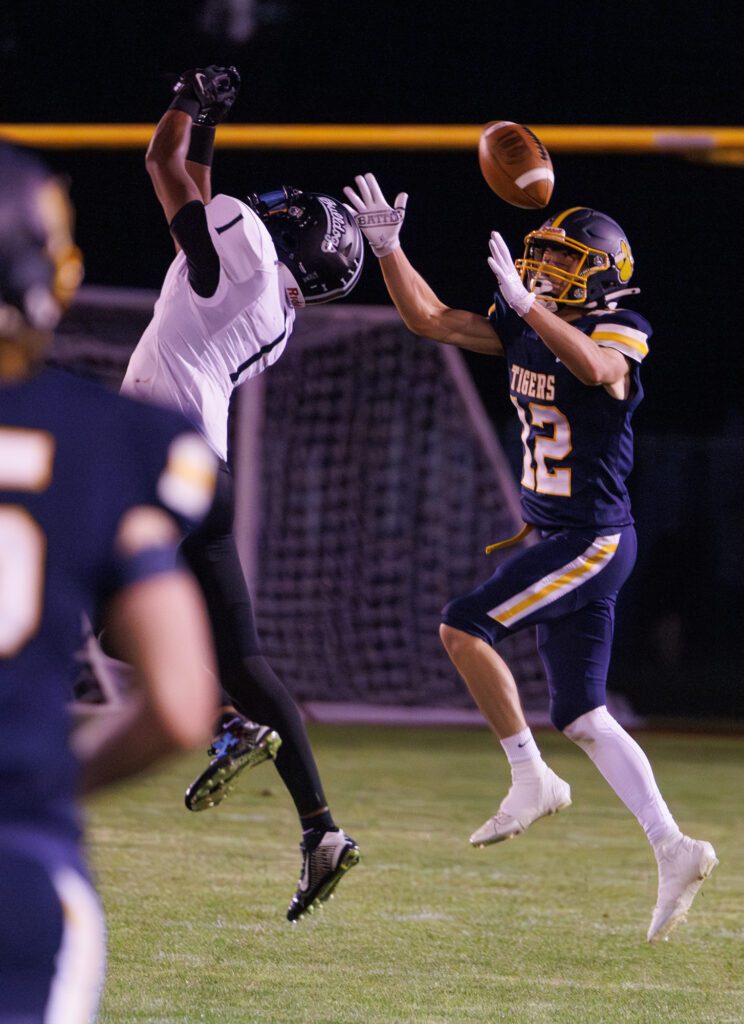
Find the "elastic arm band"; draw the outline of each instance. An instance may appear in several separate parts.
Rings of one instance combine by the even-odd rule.
[[[118,561],[112,565],[106,583],[106,597],[110,596],[118,590],[156,576],[183,570],[178,548],[172,545],[165,545],[145,549]]]
[[[182,111],[188,114],[191,118],[193,122],[199,114],[201,109],[199,101],[194,97],[179,93],[174,98],[169,105],[168,109],[173,109]]]
[[[188,161],[211,167],[213,156],[215,133],[215,127],[194,123],[192,127],[189,148],[186,157]]]

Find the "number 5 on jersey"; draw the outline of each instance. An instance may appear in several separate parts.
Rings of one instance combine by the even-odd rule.
[[[554,467],[545,461],[558,462],[566,458],[572,450],[571,430],[566,416],[556,407],[530,402],[526,410],[515,397],[511,396],[522,425],[523,465],[521,484],[526,488],[542,494],[563,497],[571,497],[571,469]],[[550,429],[550,433],[536,433],[536,429]]]
[[[46,553],[46,537],[40,526],[23,505],[2,503],[0,507],[0,658],[9,658],[16,654],[35,633],[40,624],[43,606]],[[0,490],[39,492],[45,490],[51,481],[55,444],[52,436],[44,431],[0,428]]]

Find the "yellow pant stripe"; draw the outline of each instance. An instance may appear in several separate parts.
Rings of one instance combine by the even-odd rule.
[[[494,618],[503,625],[508,626],[511,621],[518,617],[522,617],[523,613],[539,602],[563,589],[570,590],[581,577],[597,569],[601,563],[610,559],[616,551],[619,542],[616,538],[602,546],[592,555],[582,560],[579,565],[549,582],[538,591],[529,595]]]

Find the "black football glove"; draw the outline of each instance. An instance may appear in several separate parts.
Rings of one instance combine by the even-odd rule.
[[[175,97],[170,105],[170,109],[180,109],[190,114],[194,123],[211,126],[221,123],[228,114],[236,99],[240,85],[240,76],[235,67],[210,66],[189,70],[183,73],[173,88]]]

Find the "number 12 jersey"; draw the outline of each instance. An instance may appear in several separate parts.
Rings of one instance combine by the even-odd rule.
[[[642,400],[643,390],[640,378],[640,364],[647,354],[651,327],[642,315],[630,310],[589,310],[571,324],[598,345],[619,351],[630,361],[631,375],[629,396],[625,401],[612,397],[603,386],[586,386],[568,370],[523,319],[517,316],[498,293],[488,315],[503,345],[508,365],[510,397],[516,408],[522,427],[523,460],[521,482],[522,515],[526,522],[545,529],[586,527],[617,527],[633,523],[626,480],[633,463],[632,415]]]

